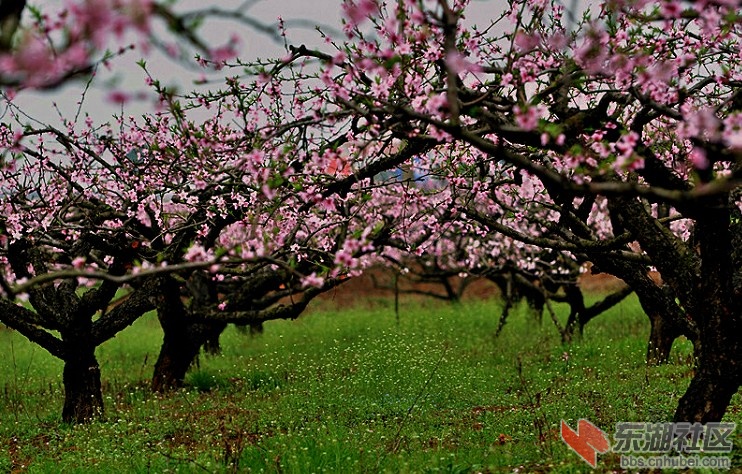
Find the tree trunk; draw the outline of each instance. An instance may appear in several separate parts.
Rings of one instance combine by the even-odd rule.
[[[700,344],[696,345],[697,369],[685,393],[680,400],[674,418],[675,422],[697,422],[704,423],[721,421],[729,405],[731,398],[738,390],[742,381],[742,341],[740,337],[742,326],[739,316],[727,310],[725,304],[715,305],[713,297],[705,301],[708,311],[701,316],[708,322],[701,327],[701,335]]]
[[[687,390],[680,400],[674,418],[674,422],[697,422],[704,423],[721,421],[729,405],[731,398],[739,388],[739,382],[732,377],[725,375],[723,367],[709,367],[709,360],[701,363],[701,367],[692,379]]]
[[[565,293],[564,300],[570,306],[570,311],[565,328],[566,337],[570,340],[574,340],[576,326],[579,330],[579,337],[582,338],[584,326],[587,321],[583,322],[584,317],[583,314],[586,310],[583,293],[576,282],[564,286]]]
[[[190,321],[189,312],[181,299],[179,284],[171,279],[165,279],[161,285],[161,291],[157,303],[157,315],[164,334],[163,341],[154,369],[151,388],[156,392],[164,392],[182,387],[187,371],[199,353],[200,347],[204,340],[198,341],[193,341],[191,328],[194,324]],[[208,294],[208,287],[202,275],[196,274],[189,280],[189,285],[198,298],[202,297],[202,293]]]
[[[101,386],[101,377],[99,365],[95,357],[95,347],[81,345],[82,340],[77,339],[76,346],[70,345],[64,360],[63,381],[65,392],[65,398],[62,416],[64,422],[73,423],[86,423],[100,418],[103,413],[103,402]]]
[[[721,422],[733,395],[737,392],[742,381],[742,312],[738,291],[734,292],[735,251],[732,246],[733,234],[740,230],[738,226],[730,227],[732,209],[738,214],[734,205],[728,206],[723,195],[697,218],[695,231],[702,259],[700,278],[695,293],[687,298],[691,312],[698,326],[700,335],[700,345],[696,346],[697,369],[686,392],[681,398],[675,414],[675,422]]]
[[[739,337],[739,332],[728,332],[724,335],[715,330],[716,336],[706,335],[701,342],[697,370],[690,383],[685,393],[680,400],[673,420],[679,422],[683,421],[704,423],[721,421],[729,405],[731,398],[738,390],[742,381],[742,343]],[[722,324],[729,328],[737,324]]]
[[[657,284],[647,273],[643,265],[637,265],[630,262],[623,262],[607,258],[596,259],[603,270],[623,280],[636,294],[642,308],[649,319],[651,327],[647,350],[647,365],[654,365],[667,362],[674,340],[681,335],[686,336],[696,347],[700,337],[696,326],[687,319],[684,310],[676,303],[674,294],[669,286]]]
[[[651,326],[647,350],[647,365],[660,365],[668,362],[672,347],[674,342],[683,332],[676,327],[662,314],[653,313],[648,315]]]
[[[197,358],[202,346],[209,343],[213,345],[215,338],[218,342],[218,335],[226,328],[226,324],[203,324],[190,322],[185,320],[172,324],[161,320],[164,336],[163,343],[154,370],[152,382],[152,390],[156,392],[165,392],[182,387],[188,370]]]
[[[194,344],[189,341],[186,335],[179,336],[172,333],[175,331],[166,331],[157,361],[154,368],[152,383],[152,390],[156,392],[165,392],[182,387],[186,375],[189,368],[199,353],[199,346]]]
[[[503,308],[494,337],[498,337],[506,324],[509,312],[513,305],[513,284],[512,279],[501,279],[499,275],[496,277],[490,277],[490,280],[496,283],[500,289],[504,303]]]

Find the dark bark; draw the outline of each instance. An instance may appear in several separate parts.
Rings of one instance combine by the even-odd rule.
[[[100,368],[95,356],[96,347],[112,337],[154,306],[151,301],[153,286],[147,283],[142,286],[147,290],[135,289],[122,301],[114,299],[122,284],[106,281],[94,288],[88,288],[81,295],[77,279],[62,279],[56,282],[39,283],[28,290],[31,310],[4,299],[0,303],[0,320],[13,328],[63,361],[63,383],[65,394],[62,417],[65,422],[84,423],[101,418],[104,410]],[[8,259],[17,277],[31,278],[49,273],[48,263],[56,260],[43,245],[38,245],[32,240],[21,239],[8,246]],[[117,257],[107,269],[110,275],[121,275],[131,260],[121,248],[109,248],[106,242],[98,242]],[[87,255],[91,250],[91,235],[86,234],[72,243],[67,255]],[[51,331],[58,331],[58,336]]]
[[[647,351],[647,364],[652,365],[668,362],[672,344],[677,337],[683,335],[697,345],[700,337],[696,325],[686,317],[684,310],[678,304],[670,287],[656,283],[649,275],[645,266],[633,263],[606,258],[596,258],[596,268],[620,278],[636,293],[643,310],[649,318],[651,327]]]
[[[516,302],[525,300],[530,312],[540,325],[542,322],[543,311],[546,303],[546,297],[540,281],[534,276],[526,273],[519,272],[517,268],[508,264],[502,268],[494,269],[486,272],[484,276],[490,281],[496,284],[505,302],[505,306],[501,315],[499,325],[496,333],[496,337],[500,333],[506,322],[510,310]]]
[[[205,334],[198,331],[196,326],[204,326],[181,322],[181,324],[163,324],[164,335],[163,342],[154,370],[152,382],[152,390],[156,392],[164,392],[182,387],[188,370],[197,358],[202,344],[206,341],[206,336],[199,338],[197,334]]]
[[[262,334],[263,334],[264,330],[264,326],[262,322],[256,322],[258,323],[246,324],[236,324],[235,327],[240,333],[247,334],[251,337],[257,337]],[[205,348],[208,352],[209,349],[206,346]]]
[[[495,332],[495,337],[498,337],[506,324],[509,313],[513,305],[512,279],[506,279],[501,281],[490,276],[490,280],[496,283],[500,289],[503,298],[505,303],[498,323],[498,326]]]
[[[640,273],[623,267],[621,263],[606,261],[601,264],[609,272],[622,278],[635,289],[652,323],[652,331],[648,353],[650,361],[660,362],[666,360],[674,338],[682,333],[694,343],[696,362],[696,371],[676,410],[675,421],[706,422],[721,420],[733,395],[739,388],[742,356],[739,339],[740,329],[740,308],[733,284],[735,271],[733,235],[739,232],[730,213],[734,206],[729,206],[727,197],[720,196],[697,205],[693,240],[685,243],[670,233],[667,228],[651,217],[638,199],[622,198],[613,200],[611,207],[618,224],[630,229],[658,267],[667,286],[656,285]]]
[[[63,342],[54,335],[44,329],[38,322],[38,314],[26,308],[5,299],[0,299],[0,322],[17,331],[32,342],[46,349],[49,353],[58,358],[63,359],[65,351]]]
[[[595,303],[588,307],[584,305],[584,298],[581,288],[576,284],[571,284],[566,287],[564,301],[570,305],[570,313],[567,324],[566,329],[569,338],[572,339],[574,335],[574,329],[577,328],[579,336],[582,336],[585,327],[591,320],[618,304],[634,291],[629,286],[608,295],[603,299]]]
[[[101,387],[101,373],[95,354],[96,347],[132,322],[151,306],[134,294],[127,301],[140,303],[127,305],[123,304],[111,313],[125,315],[128,323],[120,326],[108,324],[107,314],[102,315],[95,323],[91,321],[95,311],[94,307],[82,308],[74,294],[74,287],[68,291],[67,285],[60,284],[51,291],[47,288],[35,292],[37,296],[36,301],[42,309],[38,314],[4,300],[0,308],[4,311],[1,320],[63,361],[63,383],[65,395],[62,417],[65,422],[74,423],[85,423],[101,418],[104,408]],[[61,340],[46,330],[49,326],[42,323],[55,317],[57,321],[53,327],[60,327]],[[43,297],[47,301],[39,301],[39,297]],[[48,311],[56,310],[54,316]]]
[[[609,200],[609,207],[614,225],[628,229],[636,237],[642,248],[651,258],[652,262],[661,273],[663,281],[671,288],[673,297],[680,299],[685,307],[695,306],[699,280],[700,276],[699,272],[702,262],[695,250],[672,232],[649,213],[643,202],[638,199],[621,197]]]
[[[84,344],[84,339],[70,338],[64,359],[63,380],[65,395],[63,411],[62,415],[63,421],[70,423],[86,423],[102,417],[104,409],[101,385],[101,375],[99,366],[95,356],[95,346]]]
[[[579,324],[581,334],[586,324],[599,315],[618,304],[632,293],[633,293],[633,289],[628,286],[611,294],[610,294],[600,301],[585,309],[583,313],[580,315]]]
[[[629,286],[587,309],[578,287],[566,294],[564,300],[570,304],[571,310],[567,326],[568,336],[578,327],[581,334],[584,327],[591,319],[622,300],[633,291],[637,293],[640,303],[650,320],[651,332],[647,352],[647,363],[652,364],[667,362],[674,339],[684,334],[697,345],[699,336],[695,325],[685,317],[684,309],[675,301],[676,292],[693,287],[695,274],[699,261],[694,253],[664,225],[650,215],[641,200],[630,197],[615,196],[607,200],[614,234],[634,236],[640,241],[643,248],[658,261],[657,266],[664,270],[674,270],[669,279],[674,284],[675,294],[668,286],[659,287],[648,275],[647,264],[614,257],[604,248],[583,246],[581,259],[593,262],[594,273],[607,272],[623,280]],[[565,209],[560,221],[585,242],[593,241],[594,237],[585,223],[595,199],[585,199],[579,209],[573,208],[571,198],[562,200],[562,190],[558,187],[550,190],[551,197]],[[647,169],[655,179],[661,179],[663,183],[682,184],[674,181],[674,175],[663,171],[658,160],[650,153],[647,159]]]
[[[215,325],[212,331],[206,331],[208,334],[205,335],[205,339],[201,347],[205,353],[212,355],[217,355],[221,353],[220,337],[222,333],[226,328],[226,324],[224,325]]]
[[[139,287],[135,289],[121,300],[115,300],[115,306],[111,309],[105,308],[99,318],[92,323],[92,334],[96,345],[102,344],[132,324],[140,317],[151,310],[155,309],[155,302],[159,294],[160,278],[149,278]]]
[[[703,423],[720,421],[726,412],[732,397],[738,390],[742,381],[742,352],[741,327],[738,315],[724,314],[716,311],[712,302],[708,312],[717,314],[702,331],[701,343],[698,352],[697,369],[685,393],[681,398],[674,417],[675,421],[699,422]]]
[[[581,290],[577,284],[573,283],[565,287],[564,301],[570,306],[570,312],[565,329],[567,338],[571,340],[574,336],[574,329],[578,328],[580,337],[582,336],[584,326],[587,322],[582,320],[585,318],[586,308],[584,301],[584,296]]]
[[[157,299],[158,318],[164,333],[163,341],[154,370],[151,389],[156,392],[165,392],[182,387],[188,370],[197,359],[202,346],[209,345],[213,348],[215,341],[218,347],[218,337],[226,327],[226,323],[216,321],[212,322],[196,321],[193,317],[191,308],[186,307],[181,298],[179,284],[169,277],[161,280],[161,293]],[[201,306],[215,298],[207,277],[196,272],[189,280],[188,287],[193,295],[191,306]]]
[[[690,242],[683,242],[649,214],[641,201],[635,198],[613,198],[609,205],[614,223],[632,232],[660,271],[666,286],[657,285],[642,273],[624,263],[607,260],[600,262],[602,269],[622,278],[635,289],[652,324],[652,331],[647,355],[649,363],[666,361],[674,339],[681,334],[693,341],[696,358],[696,370],[687,390],[680,401],[674,417],[675,421],[700,422],[720,421],[740,383],[742,353],[739,340],[740,325],[739,288],[735,288],[735,235],[740,231],[732,216],[736,211],[736,206],[730,206],[728,196],[719,196],[696,204],[696,210],[690,215],[695,219],[694,235]]]
[[[249,309],[248,300],[242,299],[238,305],[230,301],[224,309],[216,309],[216,292],[208,275],[195,272],[189,279],[187,288],[191,296],[190,306],[186,306],[181,297],[180,284],[170,277],[165,277],[161,284],[161,291],[156,300],[158,315],[164,334],[163,343],[153,376],[152,389],[156,391],[166,391],[182,386],[188,369],[197,358],[200,348],[211,341],[218,340],[218,336],[230,323],[246,325],[261,328],[264,321],[279,319],[295,319],[301,314],[312,299],[319,294],[340,285],[345,279],[327,279],[323,288],[309,288],[303,291],[300,298],[290,304],[280,304],[260,309]]]
[[[675,325],[664,314],[653,312],[654,313],[646,313],[650,320],[650,332],[646,358],[648,365],[656,365],[668,363],[674,341],[682,334],[682,329]]]
[[[60,331],[65,350],[62,358],[64,362],[63,377],[63,383],[65,391],[65,398],[62,415],[63,421],[71,423],[86,423],[102,418],[104,409],[102,393],[100,368],[94,353],[98,344],[93,336],[92,314],[88,311],[81,310],[78,299],[74,296],[74,287],[70,286],[70,293],[64,294],[63,283],[57,286],[56,296],[59,301],[64,303],[59,305],[60,314],[65,314],[65,328]]]
[[[727,206],[728,201],[720,199],[710,204],[703,214],[696,219],[696,236],[702,260],[701,275],[697,290],[697,304],[693,308],[693,318],[697,322],[700,333],[700,346],[697,351],[697,369],[686,392],[681,398],[675,414],[675,421],[699,422],[703,423],[720,421],[725,414],[732,396],[736,393],[742,381],[742,344],[740,336],[742,328],[741,307],[733,289],[734,273],[739,270],[734,268],[733,231],[739,230],[732,222],[730,209],[737,208]]]
[[[694,376],[687,390],[680,400],[674,418],[675,422],[687,421],[704,423],[711,422],[716,422],[722,419],[728,407],[732,397],[739,388],[739,384],[728,382],[715,371],[703,371]]]

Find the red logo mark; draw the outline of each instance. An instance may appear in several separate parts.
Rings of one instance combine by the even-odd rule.
[[[578,420],[577,432],[570,428],[562,419],[561,424],[561,436],[564,442],[576,453],[595,469],[597,462],[597,453],[606,453],[610,448],[610,443],[607,435],[592,423],[585,419]]]

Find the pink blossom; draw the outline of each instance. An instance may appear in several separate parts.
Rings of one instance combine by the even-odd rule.
[[[347,54],[343,51],[341,50],[336,53],[333,57],[333,64],[338,65],[342,64],[346,62],[348,58]]]
[[[504,74],[503,74],[500,82],[503,86],[511,84],[513,80],[513,76],[512,73],[508,72]]]
[[[348,266],[352,263],[353,259],[352,253],[348,249],[344,248],[338,252],[335,256],[335,264],[343,266]]]
[[[722,16],[718,9],[711,7],[705,6],[706,2],[698,2],[693,5],[699,12],[702,25],[702,33],[709,41],[718,40],[718,39]]]
[[[607,46],[609,38],[606,32],[597,25],[593,25],[586,35],[581,45],[575,51],[574,56],[576,63],[589,73],[594,74],[603,72],[608,58],[608,50]]]
[[[324,282],[324,278],[317,275],[314,271],[311,275],[305,276],[302,280],[302,287],[306,288],[307,287],[316,287],[318,288],[323,286]]]
[[[564,49],[568,46],[569,42],[569,38],[563,32],[559,31],[546,38],[546,43],[551,51],[560,51]]]
[[[430,126],[428,133],[430,136],[440,142],[450,141],[451,135],[435,126]]]
[[[742,113],[734,113],[724,119],[724,128],[722,135],[724,142],[729,147],[737,150],[742,149]]]
[[[519,52],[526,53],[531,51],[537,48],[540,44],[542,39],[540,33],[527,33],[522,31],[518,31],[515,37],[514,42]]]
[[[358,0],[357,3],[352,0],[346,0],[342,6],[343,13],[348,21],[348,26],[352,28],[358,26],[368,19],[374,12],[378,11],[378,6],[375,0]]]
[[[8,145],[9,149],[14,152],[18,152],[22,151],[22,147],[21,147],[20,143],[24,136],[23,130],[15,130],[12,135],[12,141]]]
[[[31,36],[22,42],[15,55],[9,56],[4,56],[2,64],[4,71],[12,73],[19,72],[27,77],[27,84],[32,87],[42,85],[47,82],[53,80],[59,73],[58,63],[54,61],[53,55],[44,39],[35,36]]]
[[[212,256],[210,252],[206,250],[203,246],[198,244],[194,244],[189,248],[183,256],[183,260],[190,262],[202,262],[211,260]]]
[[[635,154],[634,150],[638,142],[638,134],[632,131],[624,135],[615,143],[613,147],[616,154],[616,160],[614,163],[614,168],[618,170],[634,170],[644,168],[644,160],[640,156]]]
[[[519,197],[527,201],[532,200],[536,193],[534,184],[535,180],[532,179],[530,174],[526,170],[521,170],[520,172],[522,183],[520,187],[520,195]]]
[[[425,108],[428,113],[437,114],[448,107],[448,103],[447,98],[445,94],[437,94],[429,98],[426,104]]]
[[[416,4],[412,7],[413,10],[409,17],[410,22],[417,25],[421,25],[425,23],[425,14]]]
[[[682,125],[684,129],[683,135],[686,137],[700,137],[709,140],[717,140],[721,123],[717,117],[714,109],[710,107],[706,107],[694,110],[688,110],[684,108],[683,113],[686,119]]]
[[[261,188],[262,191],[264,196],[268,199],[272,199],[276,196],[276,192],[275,191],[272,187],[267,184],[263,184]]]
[[[99,49],[104,47],[106,38],[109,32],[113,27],[115,11],[107,0],[89,0],[78,2],[67,1],[67,9],[71,14],[73,25],[72,35],[78,39],[92,33],[92,40],[95,47]],[[115,33],[121,34],[120,30]]]
[[[454,73],[459,74],[463,72],[477,73],[482,71],[482,67],[467,60],[463,54],[458,51],[451,51],[446,56],[446,64],[452,69]]]
[[[694,147],[689,154],[690,161],[696,169],[704,170],[709,169],[710,163],[706,155],[706,153],[702,148]]]
[[[209,58],[212,62],[216,63],[218,67],[227,61],[233,59],[237,56],[237,47],[240,41],[239,37],[233,34],[228,43],[220,47],[213,49],[209,52]]]
[[[109,92],[106,98],[107,101],[112,103],[119,104],[123,105],[130,101],[132,98],[131,94],[123,91],[117,90]]]
[[[666,0],[662,2],[661,8],[662,14],[665,18],[674,19],[679,18],[683,10],[682,6],[678,0]]]
[[[724,142],[731,148],[737,150],[742,150],[742,129],[734,129],[724,133]]]
[[[638,142],[638,134],[632,131],[620,137],[620,139],[616,142],[615,147],[616,152],[623,158],[628,158],[633,152],[635,147]]]
[[[90,51],[82,43],[75,43],[68,48],[64,53],[62,57],[62,62],[69,68],[79,68],[84,66],[89,62]]]
[[[522,108],[516,105],[513,109],[516,124],[522,129],[526,131],[532,131],[536,129],[541,114],[543,110],[543,106],[529,106]]]

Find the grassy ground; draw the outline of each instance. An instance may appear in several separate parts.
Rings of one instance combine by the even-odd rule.
[[[578,419],[585,417],[611,435],[617,421],[668,421],[692,371],[689,343],[677,343],[670,365],[647,369],[644,358],[648,325],[634,298],[589,324],[582,341],[563,347],[546,316],[541,327],[526,314],[514,314],[500,338],[493,339],[499,313],[499,303],[483,301],[454,306],[433,302],[403,301],[397,322],[393,310],[383,302],[374,309],[315,310],[298,321],[267,323],[265,334],[253,339],[232,329],[223,337],[223,355],[203,358],[189,377],[190,388],[161,398],[146,389],[162,335],[154,318],[145,318],[99,349],[107,419],[85,427],[61,424],[61,364],[11,331],[0,331],[0,343],[5,355],[0,361],[0,471],[31,472],[262,472],[300,473],[319,472],[585,472],[588,466],[562,443],[558,430],[561,418],[574,427]],[[600,456],[598,468],[607,472],[618,468],[617,454]],[[742,423],[739,394],[725,420]],[[735,432],[734,464],[742,467],[742,436]]]

